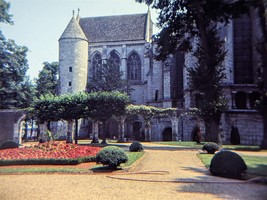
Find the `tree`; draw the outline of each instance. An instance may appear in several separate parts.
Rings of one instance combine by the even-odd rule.
[[[48,62],[44,62],[43,65],[44,65],[42,70],[40,71],[37,79],[35,79],[36,83],[37,97],[39,97],[48,93],[54,94],[58,94],[58,70],[59,66],[58,62],[54,62],[50,63]]]
[[[91,92],[104,91],[110,92],[113,91],[126,91],[126,88],[127,84],[126,80],[123,80],[123,72],[118,69],[114,64],[114,63],[107,59],[107,63],[102,65],[101,68],[96,70],[93,76],[90,80],[87,87],[87,90]]]
[[[84,93],[79,93],[67,94],[59,96],[48,94],[42,96],[38,99],[35,99],[32,110],[34,110],[34,114],[41,123],[43,123],[51,121],[66,120],[68,123],[67,138],[67,142],[72,142],[73,134],[73,122],[75,119],[76,127],[75,132],[76,144],[77,142],[78,119],[83,118],[90,118],[97,121],[101,121],[105,124],[106,121],[112,116],[122,116],[125,112],[126,106],[129,102],[129,97],[125,94],[117,92],[108,92]],[[105,142],[105,136],[104,139]]]
[[[227,106],[227,100],[223,93],[221,83],[225,77],[223,62],[226,54],[226,52],[223,48],[223,41],[221,41],[217,34],[217,29],[215,24],[214,26],[207,28],[207,35],[209,39],[207,43],[209,50],[209,57],[214,59],[209,64],[205,63],[205,56],[203,43],[198,43],[196,51],[192,55],[198,59],[194,67],[189,67],[187,68],[189,75],[189,85],[192,90],[198,92],[201,101],[198,106],[197,114],[204,120],[206,129],[205,141],[209,141],[221,143],[220,134],[212,134],[215,133],[219,133],[219,125],[222,113],[226,110]]]
[[[113,116],[117,116],[118,117],[124,115],[126,112],[126,105],[129,104],[130,100],[129,96],[123,93],[117,92],[95,92],[93,93],[89,93],[87,114],[85,115],[90,118],[98,122],[99,121],[103,123],[103,132],[104,134],[102,143],[106,143],[106,133],[107,129],[106,124],[107,120]],[[95,139],[94,137],[93,140]]]
[[[264,131],[263,140],[261,146],[262,148],[267,149],[267,56],[266,58],[267,52],[267,0],[259,0],[258,3],[258,13],[261,19],[260,24],[260,25],[263,35],[259,44],[258,50],[261,55],[261,61],[263,61],[259,63],[259,68],[263,69],[261,74],[259,74],[259,78],[260,82],[259,81],[259,86],[262,92],[261,97],[260,103],[259,108],[260,106],[260,111],[263,117],[264,127]]]
[[[13,24],[12,17],[13,16],[8,13],[10,7],[10,3],[8,3],[4,0],[0,0],[0,22],[11,24]]]
[[[225,24],[229,23],[229,19],[237,17],[241,14],[248,12],[249,8],[255,1],[249,0],[238,0],[234,1],[216,0],[193,0],[189,1],[177,0],[176,1],[170,0],[156,1],[158,0],[135,0],[138,2],[144,2],[148,4],[153,4],[153,8],[158,9],[159,10],[158,25],[162,30],[156,37],[156,41],[158,45],[157,51],[158,51],[157,59],[162,60],[166,59],[169,54],[174,54],[182,40],[185,41],[189,44],[193,38],[199,38],[199,47],[198,52],[199,68],[198,73],[205,73],[209,70],[209,77],[215,78],[220,70],[220,62],[225,58],[216,54],[216,59],[210,55],[213,55],[213,45],[217,45],[221,42],[217,39],[213,38],[213,44],[210,43],[210,29],[219,23]],[[202,116],[205,122],[206,128],[206,140],[218,143],[220,143],[219,130],[219,119],[224,108],[224,104],[219,87],[220,82],[216,81],[217,92],[213,93],[211,89],[211,84],[205,84],[206,88],[199,88],[195,85],[191,84],[195,89],[205,91],[205,95],[206,106],[200,108],[202,114],[207,114],[207,116]],[[189,45],[188,51],[192,51],[192,45]],[[207,70],[202,71],[204,66]],[[193,81],[193,76],[189,78]],[[212,105],[218,105],[216,106],[212,108]],[[218,52],[219,49],[215,50]]]
[[[25,47],[16,45],[13,40],[6,40],[4,36],[0,33],[0,98],[1,100],[0,105],[0,109],[18,108],[25,107],[23,104],[23,95],[22,89],[25,88],[26,74],[27,68],[28,70],[27,57],[26,59],[28,49]]]

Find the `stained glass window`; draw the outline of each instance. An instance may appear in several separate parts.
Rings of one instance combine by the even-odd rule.
[[[102,68],[102,60],[101,55],[100,53],[96,53],[93,57],[92,61],[93,77],[96,78],[98,77],[94,77],[98,74],[101,74],[96,72],[100,71]]]
[[[140,81],[141,79],[141,61],[139,56],[136,52],[132,52],[129,56],[127,62],[128,79],[131,80],[136,81]]]
[[[108,62],[109,66],[110,67],[114,68],[119,71],[120,69],[120,63],[121,63],[119,55],[114,51],[111,51],[110,55],[109,56]]]

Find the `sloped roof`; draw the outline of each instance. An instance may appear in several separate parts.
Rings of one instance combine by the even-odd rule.
[[[68,24],[66,28],[61,36],[59,40],[64,39],[75,38],[84,39],[82,40],[87,40],[87,39],[76,19],[73,16],[72,18]]]
[[[143,14],[124,15],[114,16],[97,17],[81,18],[79,23],[86,36],[90,43],[100,42],[117,41],[141,40],[145,40],[146,29],[147,13]]]

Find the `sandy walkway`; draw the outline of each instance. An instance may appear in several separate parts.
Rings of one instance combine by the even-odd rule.
[[[139,179],[158,180],[170,181],[183,179],[190,180],[188,179],[207,180],[214,180],[219,182],[214,184],[200,184],[153,182],[122,180],[111,179],[106,177],[106,174],[70,175],[57,174],[41,175],[0,175],[0,200],[9,200],[54,199],[118,199],[158,199],[162,200],[169,199],[192,199],[205,200],[222,199],[267,200],[267,186],[255,184],[225,184],[219,183],[225,179],[209,176],[207,170],[196,156],[197,151],[192,151],[188,150],[184,151],[180,150],[175,151],[159,150],[146,150],[146,154],[139,164],[138,164],[130,170],[131,172],[142,171],[169,171],[168,175],[120,175],[117,177],[123,177]]]

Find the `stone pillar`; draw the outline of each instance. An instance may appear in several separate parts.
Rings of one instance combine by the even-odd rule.
[[[172,128],[172,140],[174,141],[178,141],[179,140],[178,127],[178,123],[179,121],[177,117],[173,117],[171,118]]]
[[[151,125],[149,124],[150,125],[146,125],[145,128],[145,141],[151,141]]]

